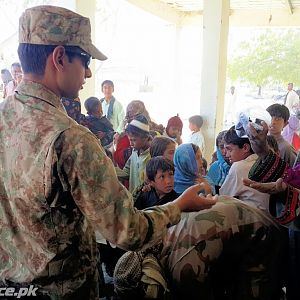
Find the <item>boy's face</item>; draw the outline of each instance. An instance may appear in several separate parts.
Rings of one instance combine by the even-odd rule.
[[[108,84],[104,84],[102,88],[102,91],[105,97],[109,98],[111,97],[113,92],[114,92],[114,89],[112,85]]]
[[[99,105],[96,106],[94,112],[93,110],[93,115],[98,117],[102,117],[103,113],[102,108],[102,106],[100,102]]]
[[[192,131],[196,131],[197,130],[197,126],[194,124],[190,122],[189,125],[189,129]]]
[[[163,154],[163,157],[168,159],[172,161],[173,161],[175,151],[176,147],[176,144],[174,143],[169,143],[167,147],[166,148],[166,149]]]
[[[247,147],[247,144],[245,144],[244,143],[243,148],[239,148],[239,146],[234,144],[225,144],[226,153],[226,157],[228,158],[230,163],[232,163],[243,160],[244,159],[248,156],[249,156],[249,150],[250,146]]]
[[[269,127],[269,131],[271,135],[280,134],[282,134],[281,133],[283,129],[288,123],[287,121],[286,123],[282,117],[277,117],[273,116],[271,120],[271,123]]]
[[[154,180],[155,181],[151,181],[151,185],[156,191],[160,198],[164,196],[172,191],[174,187],[174,176],[173,171],[169,170],[164,172],[163,173],[161,169],[159,169],[156,174]]]
[[[181,129],[179,127],[175,126],[170,126],[168,131],[168,135],[173,138],[176,138],[177,136],[181,136]]]
[[[128,137],[130,142],[130,146],[135,150],[139,151],[140,150],[144,150],[148,148],[149,146],[148,137],[141,137],[133,135],[129,133],[128,132]]]

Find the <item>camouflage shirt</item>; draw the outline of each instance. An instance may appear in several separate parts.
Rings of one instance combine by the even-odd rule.
[[[1,224],[0,239],[0,280],[16,283],[33,283],[53,299],[69,296],[84,299],[95,299],[98,293],[96,267],[96,251],[94,230],[100,231],[105,238],[124,249],[136,249],[152,245],[160,239],[168,227],[178,222],[180,218],[179,207],[173,203],[149,209],[142,212],[134,209],[131,195],[118,181],[113,165],[91,132],[68,117],[59,98],[44,86],[30,81],[22,81],[13,95],[0,104],[0,220]]]

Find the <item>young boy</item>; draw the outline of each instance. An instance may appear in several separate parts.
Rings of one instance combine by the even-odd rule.
[[[288,108],[284,105],[278,104],[273,104],[266,109],[272,118],[271,123],[269,127],[269,134],[275,137],[276,141],[277,141],[280,154],[281,158],[292,167],[296,159],[297,154],[293,146],[288,143],[283,137],[281,133],[283,129],[288,123],[290,115]]]
[[[195,115],[189,118],[189,128],[192,132],[192,133],[189,138],[188,142],[196,145],[200,148],[202,155],[204,155],[205,149],[205,144],[204,137],[201,131],[201,129],[203,125],[203,118],[199,115]]]
[[[169,119],[167,125],[164,135],[173,139],[178,145],[182,144],[182,140],[181,138],[183,126],[183,123],[179,116],[178,115]]]
[[[249,139],[245,137],[239,137],[236,132],[233,126],[226,133],[224,137],[226,153],[226,157],[227,157],[232,165],[226,178],[220,189],[219,194],[222,195],[226,195],[235,197],[248,204],[263,210],[265,211],[269,211],[269,195],[264,193],[259,192],[243,184],[243,178],[248,178],[248,174],[251,168],[259,157],[253,152]]]
[[[138,115],[129,123],[125,131],[129,138],[130,144],[133,149],[133,151],[131,155],[127,161],[123,169],[116,167],[116,171],[119,179],[129,179],[129,191],[132,192],[139,186],[144,182],[144,176],[146,164],[150,159],[150,153],[149,149],[151,141],[151,137],[149,131],[149,125],[147,119],[142,115]]]
[[[146,192],[139,192],[134,196],[135,202],[134,206],[139,210],[147,208],[152,206],[165,204],[174,200],[180,195],[173,190],[174,186],[174,171],[175,171],[173,162],[161,156],[151,158],[148,162],[146,166],[146,174],[148,178],[151,188],[151,190]]]
[[[104,116],[103,117],[102,107],[101,103],[99,99],[95,97],[88,97],[90,98],[86,99],[84,104],[87,111],[88,116],[86,118],[88,128],[99,138],[103,147],[109,147],[112,145],[113,139],[115,132],[112,125],[108,119]]]

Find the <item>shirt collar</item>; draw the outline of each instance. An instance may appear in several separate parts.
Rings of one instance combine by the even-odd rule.
[[[60,110],[65,112],[65,110],[60,98],[46,87],[43,85],[39,83],[32,81],[23,79],[18,86],[17,85],[16,92],[20,95],[27,96],[32,98],[36,98],[48,103],[49,104]]]

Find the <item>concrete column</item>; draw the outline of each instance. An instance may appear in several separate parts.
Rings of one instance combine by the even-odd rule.
[[[215,137],[222,129],[224,102],[224,98],[226,78],[227,56],[227,46],[229,23],[230,0],[204,0],[203,19],[203,50],[202,67],[201,90],[200,113],[205,119],[207,125],[205,137],[206,143],[206,148],[205,157],[210,160],[210,157],[214,150],[215,141]]]
[[[76,6],[76,7],[75,11],[80,14],[84,16],[89,18],[90,20],[92,32],[91,33],[91,37],[94,44],[95,42],[95,18],[96,4],[96,0],[91,0],[87,1],[83,0],[73,0]],[[82,103],[87,98],[91,96],[95,96],[95,77],[96,79],[95,72],[95,59],[91,60],[90,68],[92,72],[92,77],[86,80],[86,82],[84,86],[84,89],[80,91],[80,93],[79,97],[80,97]],[[83,109],[85,108],[82,105]]]

